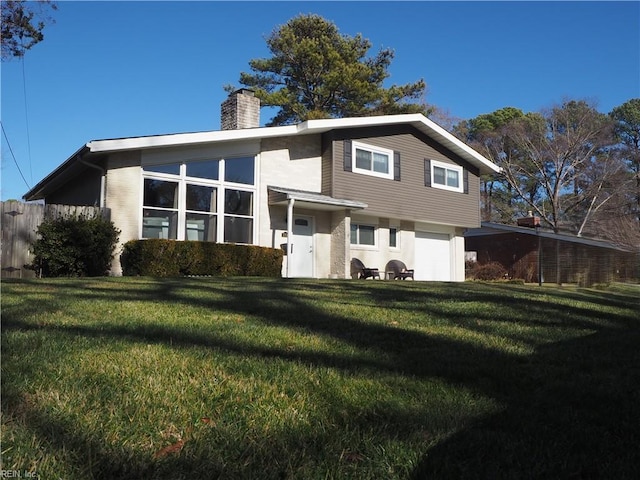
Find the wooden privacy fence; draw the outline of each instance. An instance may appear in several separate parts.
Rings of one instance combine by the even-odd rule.
[[[99,215],[108,220],[110,216],[109,209],[96,207],[84,206],[28,204],[16,201],[0,202],[1,241],[1,278],[32,278],[36,276],[36,272],[24,267],[32,262],[32,256],[30,252],[31,246],[36,239],[36,231],[43,220],[61,217],[75,217],[84,216],[91,219]]]

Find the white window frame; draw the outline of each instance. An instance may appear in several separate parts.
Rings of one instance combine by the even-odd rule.
[[[140,210],[141,218],[139,228],[139,238],[150,238],[143,236],[144,228],[144,210],[159,212],[165,212],[170,215],[175,213],[176,219],[176,239],[180,235],[181,213],[182,192],[183,188],[182,181],[179,175],[169,174],[158,172],[146,172],[142,169],[143,173],[140,185]],[[177,183],[176,206],[171,208],[150,206],[144,204],[145,182],[146,179],[151,180]],[[167,239],[171,239],[170,224],[166,227],[167,233],[158,238]],[[165,225],[162,223],[162,230],[165,230]]]
[[[438,188],[450,191],[462,193],[464,192],[463,177],[463,169],[461,166],[449,164],[441,162],[435,160],[431,160],[430,164],[431,172],[430,171],[431,178],[431,184],[434,188]],[[458,177],[458,187],[454,187],[444,184],[436,183],[435,178],[435,168],[440,168],[445,169],[445,183],[447,176],[447,171],[453,171],[457,173]]]
[[[393,180],[394,178],[394,152],[391,150],[362,143],[353,141],[352,144],[352,171],[356,173],[378,177]],[[372,161],[371,170],[361,168],[357,167],[357,160],[356,151],[357,149],[369,152],[373,154],[376,153],[386,155],[388,159],[388,173],[377,172],[373,170],[373,159]]]
[[[221,197],[219,190],[223,187],[215,180],[209,180],[196,177],[186,177],[183,182],[184,198],[184,214],[183,220],[185,228],[183,232],[185,236],[184,240],[189,240],[186,230],[187,230],[187,215],[191,214],[200,215],[208,215],[216,217],[216,242],[220,242],[219,236],[220,234],[220,215],[219,211],[220,209],[219,202]],[[216,190],[216,198],[215,202],[217,208],[215,212],[192,210],[187,209],[187,197],[186,193],[189,185],[213,188]]]
[[[388,230],[389,236],[389,249],[392,250],[400,250],[401,240],[400,241],[401,236],[401,232],[400,227],[395,225],[391,225]],[[396,245],[394,246],[391,245],[391,231],[395,229],[396,235]]]
[[[205,212],[186,211],[186,190],[188,184],[212,187],[216,188],[217,202],[217,211],[209,213],[215,215],[217,231],[216,236],[216,243],[224,243],[224,227],[225,217],[251,218],[252,222],[250,244],[255,244],[257,228],[257,186],[258,158],[254,155],[254,185],[224,181],[226,161],[232,161],[236,158],[250,157],[253,155],[241,155],[225,158],[212,158],[206,160],[219,160],[218,180],[186,176],[187,163],[194,163],[203,159],[172,162],[180,165],[180,173],[176,175],[144,170],[147,165],[141,165],[140,204],[141,215],[145,209],[165,211],[173,211],[173,210],[144,206],[144,179],[150,179],[177,182],[178,186],[177,226],[176,239],[180,241],[186,240],[186,213],[207,213]],[[252,215],[237,215],[225,213],[224,208],[224,193],[227,189],[243,191],[252,193]],[[144,221],[141,217],[138,238],[143,238]]]
[[[378,249],[378,227],[375,225],[359,222],[352,222],[350,228],[357,227],[357,234],[356,243],[351,243],[351,229],[349,232],[350,243],[351,247],[361,248],[366,249]],[[360,227],[368,227],[373,228],[373,245],[369,244],[364,244],[360,243]]]

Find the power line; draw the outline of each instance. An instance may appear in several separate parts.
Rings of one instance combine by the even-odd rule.
[[[16,159],[9,141],[5,130],[2,122],[0,122],[0,125],[6,141],[10,152],[16,166],[25,184],[30,191],[31,188],[25,177],[22,172]]]

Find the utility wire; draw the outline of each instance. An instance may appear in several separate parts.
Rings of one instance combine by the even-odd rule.
[[[25,178],[22,172],[16,159],[12,149],[8,138],[2,122],[0,122],[0,125],[6,141],[10,152],[16,166],[25,184],[30,191],[31,188],[29,184]]]

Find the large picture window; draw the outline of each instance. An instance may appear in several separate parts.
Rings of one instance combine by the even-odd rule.
[[[254,240],[255,162],[254,157],[219,159],[167,165],[143,166],[143,205],[142,238],[155,238],[252,244]]]
[[[430,164],[432,184],[433,187],[445,189],[463,193],[463,171],[462,167],[443,163],[431,160]]]
[[[392,179],[394,178],[393,163],[393,151],[356,142],[352,142],[352,147],[353,151],[352,155],[355,160],[353,171],[359,173]]]

